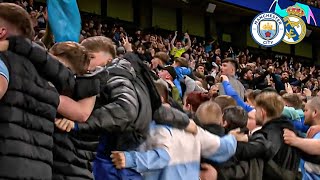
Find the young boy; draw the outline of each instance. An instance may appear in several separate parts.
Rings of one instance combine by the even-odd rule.
[[[95,79],[92,78],[95,74],[86,74],[90,63],[90,59],[87,50],[80,44],[72,42],[65,42],[61,43],[57,43],[48,51],[53,55],[65,66],[68,68],[77,76],[78,84],[81,88],[75,92],[73,98],[77,101],[81,95],[81,97],[88,97],[75,102],[66,96],[60,96],[60,106],[58,107],[58,111],[61,116],[80,122],[85,122],[93,110],[96,98],[95,94],[99,94],[99,88]],[[53,165],[53,179],[59,180],[71,178],[84,179],[93,179],[92,170],[92,162],[95,157],[95,151],[98,144],[98,137],[90,134],[79,134],[74,132],[66,133],[55,128],[54,137],[54,143],[53,156],[54,160]],[[55,122],[58,128],[59,127],[67,126],[67,132],[71,131],[71,126],[59,119]],[[73,103],[73,109],[71,110],[63,105],[67,101]]]
[[[184,131],[166,126],[152,124],[150,131],[150,134],[145,144],[144,152],[131,151],[123,152],[113,152],[112,155],[113,162],[118,169],[129,168],[136,170],[138,172],[143,173],[144,179],[157,179],[162,180],[171,179],[180,180],[184,179],[195,180],[199,179],[199,174],[200,160],[201,156],[208,158],[216,162],[222,162],[227,161],[235,152],[236,144],[236,139],[231,135],[225,136],[221,138],[206,131],[199,127],[198,128],[198,132],[195,136]],[[166,89],[163,84],[157,84],[157,88],[161,96],[165,99],[164,95],[168,94]],[[214,102],[207,102],[200,106],[200,109],[204,108],[205,109],[212,107]],[[166,106],[170,106],[167,103]]]

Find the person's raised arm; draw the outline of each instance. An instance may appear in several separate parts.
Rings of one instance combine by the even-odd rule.
[[[253,110],[255,109],[253,108],[249,105],[244,102],[243,99],[242,100],[236,91],[235,91],[231,85],[227,76],[223,75],[221,75],[222,80],[222,84],[226,95],[230,96],[236,101],[238,105],[242,107],[242,108],[248,112],[252,111]]]
[[[185,47],[186,52],[191,46],[191,41],[190,37],[188,33],[185,33],[185,37],[187,40],[187,45]]]
[[[172,49],[176,46],[174,45],[177,35],[177,31],[175,31],[175,34],[172,40],[171,39],[171,43]]]

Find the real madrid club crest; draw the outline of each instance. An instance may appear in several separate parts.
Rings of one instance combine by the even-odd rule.
[[[298,7],[292,6],[290,7],[288,7],[287,10],[288,16],[284,17],[283,19],[285,26],[285,35],[283,39],[284,42],[288,44],[296,44],[302,41],[304,38],[306,34],[306,26],[305,22],[300,18],[305,15],[303,10]]]
[[[253,38],[256,42],[262,46],[267,47],[272,47],[276,45],[282,41],[285,34],[285,26],[283,21],[281,17],[276,14],[269,12],[265,13],[262,13],[256,16],[252,22],[251,27],[251,34]]]

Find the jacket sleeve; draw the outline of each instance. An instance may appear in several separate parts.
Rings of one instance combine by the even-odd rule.
[[[270,150],[271,146],[271,142],[270,142],[261,134],[257,134],[257,133],[253,135],[251,139],[249,139],[249,142],[238,142],[237,147],[236,153],[235,155],[238,160],[247,160],[255,158],[262,158],[269,153],[266,153]]]
[[[255,78],[252,80],[252,84],[255,86],[264,81],[267,75],[269,74],[267,70],[263,75],[260,76]]]
[[[126,166],[126,168],[130,168],[135,170],[140,173],[141,173],[154,170],[162,169],[166,167],[169,163],[170,159],[170,157],[168,153],[165,149],[160,148],[152,150],[149,150],[145,152],[139,152],[133,151],[129,152],[125,152]]]
[[[108,95],[109,97],[108,99],[109,103],[96,108],[92,113],[86,123],[79,123],[75,129],[76,130],[86,132],[104,131],[111,132],[121,132],[131,130],[133,129],[130,126],[134,120],[135,121],[138,115],[139,111],[139,104],[137,96],[135,89],[133,85],[129,80],[119,76],[114,76],[107,81],[106,85],[100,93],[100,96]]]
[[[172,96],[173,100],[177,102],[178,103],[180,103],[178,104],[182,106],[182,101],[180,97],[179,91],[176,87],[172,87]]]
[[[164,106],[162,106],[158,109],[157,109],[153,115],[153,120],[158,124],[169,125],[176,128],[181,129],[185,129],[189,124],[190,123],[188,115],[174,108],[168,108]]]
[[[19,37],[9,37],[9,50],[20,55],[25,57],[29,59],[35,67],[39,74],[44,78],[49,81],[53,84],[60,94],[65,94],[65,92],[69,92],[72,94],[75,83],[75,78],[71,71],[62,64],[52,56],[47,53],[47,51],[38,45],[25,38]]]
[[[273,73],[274,74],[271,74],[272,77],[275,84],[275,87],[278,92],[282,91],[280,90],[285,90],[285,86],[284,85],[281,81],[280,77]]]
[[[232,135],[227,135],[221,138],[206,131],[200,128],[198,128],[198,132],[197,136],[199,137],[201,145],[201,155],[205,158],[209,159],[214,162],[219,163],[225,162],[226,161],[230,159],[235,153],[237,146],[237,142],[234,136]]]
[[[176,78],[173,82],[178,90],[179,92],[179,96],[182,97],[182,93],[183,95],[180,81]]]
[[[237,104],[242,107],[245,111],[249,112],[255,109],[253,108],[244,102],[239,96],[237,92],[236,92],[228,81],[223,81],[222,84],[225,91],[225,94],[232,97],[235,101],[236,99]]]
[[[142,173],[143,172],[161,169],[167,166],[168,166],[169,162],[171,158],[169,152],[170,147],[173,139],[171,133],[169,129],[164,127],[158,126],[158,128],[153,129],[155,130],[149,130],[153,132],[149,139],[147,140],[148,144],[147,146],[152,148],[144,152],[137,152],[135,151],[125,152],[126,168],[130,168],[134,169],[138,172]]]

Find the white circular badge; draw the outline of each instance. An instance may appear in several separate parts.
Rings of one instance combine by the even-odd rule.
[[[262,13],[257,15],[254,19],[251,24],[251,34],[254,40],[260,45],[266,47],[271,47],[275,46],[282,41],[285,34],[285,28],[284,23],[281,17],[274,13],[268,12],[266,13]]]
[[[288,44],[296,44],[302,41],[306,35],[306,25],[304,21],[299,17],[292,15],[291,15],[284,17],[283,20],[285,24],[285,35],[283,41]]]

